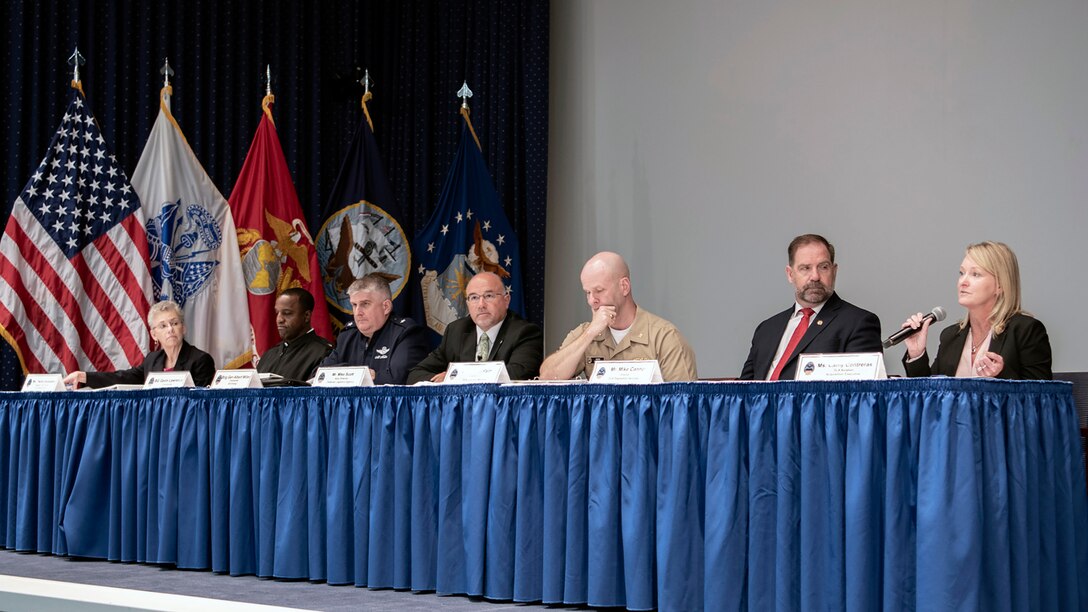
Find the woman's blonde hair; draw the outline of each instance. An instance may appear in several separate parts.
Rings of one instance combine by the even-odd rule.
[[[980,267],[995,277],[998,287],[998,292],[994,306],[989,318],[992,329],[995,336],[1003,332],[1010,318],[1016,314],[1023,313],[1021,306],[1020,277],[1018,262],[1014,252],[1003,242],[986,241],[969,245],[966,249],[966,254]],[[967,316],[960,323],[961,330],[967,323]]]

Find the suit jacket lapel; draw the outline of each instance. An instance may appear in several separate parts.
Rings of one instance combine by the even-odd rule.
[[[948,344],[947,350],[942,351],[943,361],[937,368],[939,372],[952,372],[948,375],[954,375],[964,348],[966,342],[969,326],[966,326],[962,329],[957,329],[955,333]]]
[[[164,370],[166,357],[164,349],[159,348],[148,355],[148,359],[145,361],[144,374],[145,378],[150,373]]]
[[[189,344],[183,340],[175,366],[175,370],[190,370],[190,365]],[[163,359],[165,360],[165,354]],[[165,366],[165,361],[163,365]]]
[[[992,336],[990,342],[989,351],[1004,355],[1001,350],[1003,347],[1004,341],[1006,337],[1006,332],[1001,334]],[[1005,331],[1008,331],[1008,328],[1006,327]]]
[[[494,343],[492,344],[489,359],[492,360],[499,360],[499,350],[503,343],[508,332],[513,314],[512,312],[508,312],[501,324]]]
[[[800,355],[824,329],[830,326],[831,322],[835,319],[841,306],[841,301],[834,292],[819,313],[815,314],[810,322],[809,327],[794,351],[794,355]]]
[[[465,362],[474,362],[476,357],[477,343],[476,325],[470,320],[464,332],[463,340],[461,344],[460,361]]]
[[[761,380],[766,379],[770,372],[773,361],[782,337],[789,322],[795,311],[795,306],[775,315],[775,324],[768,326],[768,331],[763,336],[766,340],[764,345],[768,349],[762,352],[763,356],[755,365],[755,374],[757,378]],[[770,332],[775,332],[772,338]]]

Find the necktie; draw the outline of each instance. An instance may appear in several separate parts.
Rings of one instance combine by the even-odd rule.
[[[487,361],[490,354],[490,337],[485,333],[479,337],[476,355],[476,361]]]
[[[806,307],[801,310],[803,317],[791,337],[769,380],[774,381],[778,380],[784,366],[790,359],[794,351],[808,328],[811,316],[814,314],[814,310]]]

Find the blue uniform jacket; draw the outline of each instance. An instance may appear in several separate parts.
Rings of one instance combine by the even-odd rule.
[[[405,384],[409,371],[414,367],[428,354],[430,347],[425,328],[415,323],[412,319],[403,317],[390,317],[382,328],[376,331],[372,339],[366,338],[352,322],[338,335],[335,349],[322,361],[321,366],[367,366],[375,371],[375,384]]]

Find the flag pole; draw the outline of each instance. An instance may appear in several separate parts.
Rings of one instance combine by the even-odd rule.
[[[86,95],[82,87],[79,71],[79,67],[85,64],[85,59],[79,51],[77,46],[72,54],[68,59],[68,63],[74,67],[73,78],[71,82],[71,87],[78,90],[85,99]]]
[[[482,151],[482,147],[473,127],[470,117],[470,110],[468,104],[468,98],[472,97],[473,93],[465,80],[462,87],[457,93],[457,97],[462,99],[460,113],[464,118],[478,148]]]
[[[271,104],[274,103],[275,98],[273,94],[272,95],[271,85],[270,64],[266,66],[266,94],[262,100],[262,107],[263,111],[271,122],[275,125],[271,110]]]
[[[170,76],[174,75],[174,71],[169,64],[168,58],[164,58],[164,65],[159,71],[164,77],[163,87],[160,92],[160,102],[169,112],[169,96],[172,95],[172,88],[170,84]]]
[[[368,69],[365,70],[363,78],[359,82],[364,86],[364,93],[361,100],[361,106],[372,133],[374,130],[373,122],[366,103],[373,98],[370,88],[373,83],[370,78]]]

